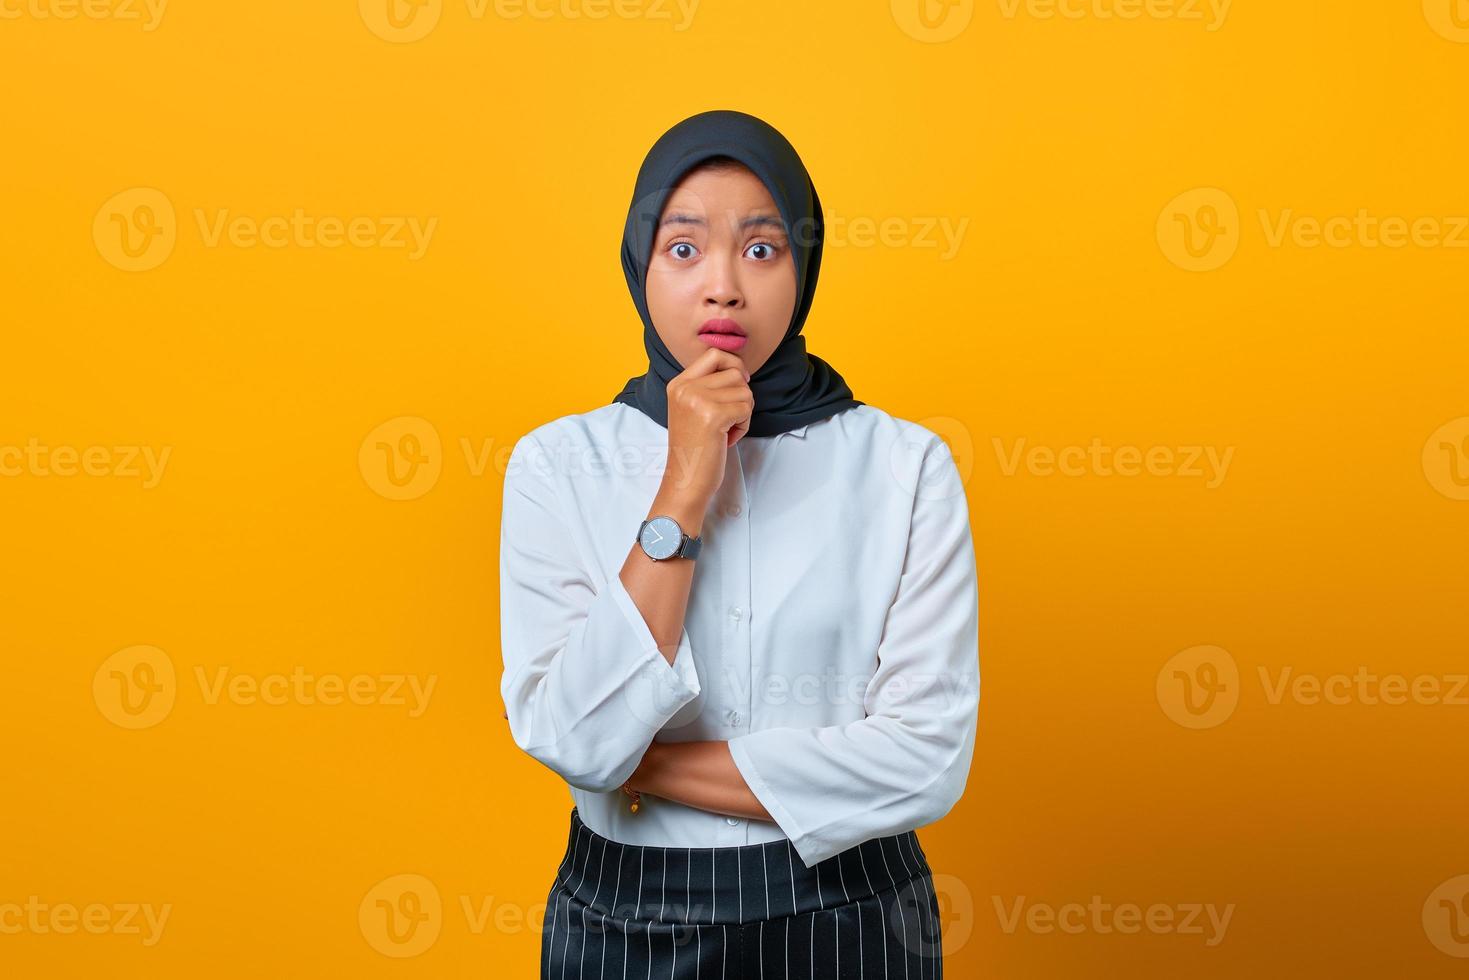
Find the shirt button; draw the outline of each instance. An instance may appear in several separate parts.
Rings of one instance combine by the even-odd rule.
[[[727,817],[726,822],[731,826],[737,826],[740,822],[738,818],[731,817]]]
[[[735,606],[730,608],[730,614],[731,618],[737,621],[742,618],[743,612],[742,608],[738,606]]]
[[[738,516],[741,512],[741,507],[737,504],[733,504],[728,507],[726,512],[728,516]]]
[[[727,716],[728,720],[731,725],[739,725],[742,719],[740,713],[732,710],[728,712]]]

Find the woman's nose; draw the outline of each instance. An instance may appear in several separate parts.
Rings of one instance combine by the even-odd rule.
[[[722,307],[739,305],[743,301],[733,259],[725,258],[708,262],[705,267],[710,271],[705,285],[706,293],[706,303]]]

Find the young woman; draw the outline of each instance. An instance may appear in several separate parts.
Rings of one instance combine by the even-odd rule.
[[[517,441],[506,473],[501,549],[503,696],[515,744],[565,779],[573,801],[567,847],[548,897],[542,942],[542,978],[942,978],[938,900],[916,829],[945,815],[962,795],[973,755],[979,693],[977,580],[966,499],[955,463],[937,434],[855,399],[838,372],[807,350],[801,333],[816,287],[824,236],[822,205],[801,159],[780,132],[751,115],[722,109],[689,117],[661,136],[642,163],[624,230],[622,266],[642,322],[649,368],[603,407],[546,422]]]

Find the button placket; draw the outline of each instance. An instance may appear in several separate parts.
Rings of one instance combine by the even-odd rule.
[[[726,587],[725,662],[730,675],[736,682],[726,688],[728,699],[722,719],[729,738],[748,730],[749,708],[748,700],[752,695],[753,668],[749,611],[752,566],[751,559],[751,538],[746,481],[740,444],[735,445],[727,462],[727,474],[733,476],[723,510],[724,518],[720,547],[724,583]],[[748,822],[734,817],[725,817],[729,836],[735,844],[748,842]]]

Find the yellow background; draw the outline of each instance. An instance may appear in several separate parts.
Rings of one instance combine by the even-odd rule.
[[[1434,934],[1467,889],[1465,705],[1425,695],[1397,705],[1270,697],[1267,678],[1373,673],[1448,679],[1466,668],[1464,544],[1469,525],[1468,245],[1373,247],[1366,232],[1313,247],[1306,225],[1273,242],[1276,222],[1358,215],[1436,222],[1446,237],[1469,211],[1462,101],[1469,72],[1469,10],[1438,3],[1234,2],[1221,22],[1207,4],[1072,3],[1070,18],[1033,3],[854,5],[703,0],[681,26],[679,7],[642,0],[595,20],[574,0],[541,18],[449,1],[399,10],[399,35],[373,3],[169,3],[152,31],[141,3],[65,19],[69,0],[0,0],[0,131],[3,135],[0,447],[63,449],[0,476],[4,550],[0,903],[172,907],[158,943],[128,932],[0,930],[0,971],[9,976],[532,977],[542,904],[564,844],[570,799],[558,778],[515,749],[500,711],[496,564],[503,462],[516,437],[547,419],[604,405],[647,362],[616,254],[636,167],[657,135],[690,113],[729,106],[767,118],[794,142],[848,236],[829,243],[807,338],[865,401],[944,433],[965,467],[980,572],[983,702],[968,794],[946,819],[919,832],[941,882],[950,977],[1460,976],[1469,942]],[[292,239],[279,248],[206,238],[198,217],[293,215],[437,220],[426,251]],[[1225,935],[1005,928],[996,905],[1089,903],[1234,906]],[[428,708],[206,696],[221,668],[230,676],[433,677]],[[113,214],[136,219],[136,188],[157,190],[174,210],[172,251],[147,270],[126,271]],[[1087,464],[1070,476],[1014,449],[1086,447],[1172,448],[1180,465],[1127,477]],[[440,900],[411,949],[373,932],[375,900],[408,880]],[[142,663],[171,702],[137,728],[111,692]],[[1191,717],[1172,685],[1206,679],[1197,657],[1223,668],[1227,717]],[[410,449],[420,435],[417,485],[393,484],[378,444]],[[1180,464],[1190,445],[1233,454],[1214,485]],[[170,453],[154,483],[130,473],[121,446]],[[929,246],[945,221],[964,230],[954,251]],[[68,477],[65,446],[94,465]]]

